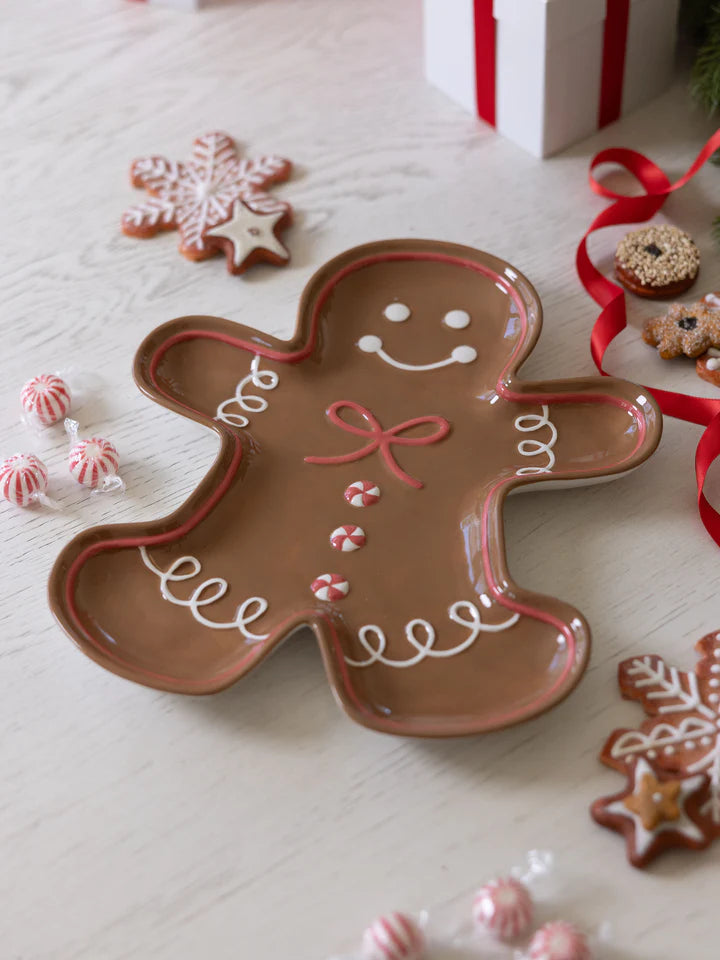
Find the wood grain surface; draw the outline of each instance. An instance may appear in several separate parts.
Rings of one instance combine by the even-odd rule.
[[[311,638],[296,639],[254,675],[223,694],[199,700],[155,692],[111,676],[77,652],[53,622],[45,598],[47,573],[62,543],[94,522],[158,517],[179,505],[209,468],[217,443],[211,433],[144,400],[129,375],[136,346],[156,324],[186,313],[218,314],[289,337],[301,288],[318,265],[353,244],[393,236],[431,237],[475,245],[516,263],[536,284],[545,306],[545,332],[524,373],[536,379],[593,373],[587,341],[595,310],[574,276],[574,245],[603,202],[586,187],[587,160],[600,147],[622,143],[647,152],[675,177],[684,171],[713,126],[690,106],[684,78],[656,102],[548,162],[540,162],[500,139],[425,84],[422,76],[420,4],[414,0],[238,0],[192,15],[120,0],[4,0],[0,38],[1,279],[0,444],[3,454],[32,449],[46,460],[63,513],[2,507],[2,602],[0,606],[0,956],[5,960],[317,960],[352,948],[363,925],[379,911],[441,904],[518,861],[529,848],[553,849],[565,891],[559,910],[592,930],[610,919],[615,937],[603,957],[715,959],[720,850],[668,856],[644,875],[627,866],[621,839],[593,825],[586,809],[597,795],[619,789],[621,778],[599,766],[595,755],[613,726],[640,720],[639,708],[620,702],[614,681],[617,662],[632,652],[656,652],[690,667],[694,641],[720,625],[720,555],[704,532],[695,509],[693,455],[700,429],[670,420],[656,458],[616,484],[518,498],[509,508],[507,535],[512,572],[528,588],[562,596],[585,613],[594,630],[594,650],[588,675],[567,702],[539,720],[492,736],[449,742],[407,742],[357,728],[336,708]],[[138,197],[126,178],[131,158],[154,153],[182,159],[196,134],[224,128],[252,153],[279,152],[298,164],[293,180],[274,189],[297,210],[288,269],[255,268],[243,279],[227,275],[222,259],[194,265],[177,255],[175,234],[140,242],[119,233],[119,214]],[[126,496],[90,498],[67,474],[62,429],[31,436],[19,425],[18,390],[24,379],[46,370],[68,371],[87,393],[77,415],[85,432],[108,436],[121,450]],[[665,207],[666,217],[693,232],[703,251],[702,290],[720,287],[720,266],[708,230],[720,202],[720,172],[709,167]],[[632,325],[609,354],[609,369],[639,381],[707,391],[690,366],[665,364],[640,342],[638,327],[653,307],[632,301]],[[617,233],[594,238],[592,252],[609,267]],[[717,470],[709,491],[720,502]]]

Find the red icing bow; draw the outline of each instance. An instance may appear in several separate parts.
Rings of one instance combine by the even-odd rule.
[[[370,442],[355,452],[329,457],[306,457],[305,462],[316,464],[339,464],[357,461],[379,450],[390,470],[402,481],[418,489],[424,487],[422,482],[403,471],[395,459],[391,448],[393,444],[408,446],[423,446],[435,443],[443,439],[450,432],[450,422],[439,416],[426,416],[409,419],[385,431],[373,413],[363,406],[352,401],[336,401],[327,410],[328,417],[333,424],[348,432],[358,436],[370,438]],[[350,408],[368,423],[369,429],[347,423],[339,414],[343,408]],[[427,436],[419,437],[409,437],[401,436],[404,432],[416,426],[425,424],[434,425],[438,428]]]

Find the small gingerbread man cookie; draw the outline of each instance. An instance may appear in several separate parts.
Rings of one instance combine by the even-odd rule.
[[[643,339],[650,345],[657,347],[660,357],[670,359],[684,355],[691,358],[695,358],[706,352],[711,347],[720,348],[720,310],[712,309],[701,301],[687,305],[676,303],[671,305],[665,316],[652,318],[646,322],[643,331]]]

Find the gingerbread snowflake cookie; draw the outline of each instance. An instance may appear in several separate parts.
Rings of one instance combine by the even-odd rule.
[[[598,800],[592,807],[592,815],[597,822],[626,835],[629,859],[635,866],[643,866],[668,847],[704,848],[720,833],[720,631],[706,636],[695,646],[701,656],[694,672],[684,672],[667,665],[662,658],[652,655],[630,658],[619,665],[619,687],[624,698],[640,701],[649,717],[635,729],[617,729],[608,739],[600,755],[602,762],[628,776],[628,786],[619,794]]]
[[[291,162],[278,156],[263,156],[256,160],[240,157],[232,139],[224,133],[212,132],[196,139],[190,160],[185,163],[154,156],[137,159],[131,165],[131,183],[148,191],[149,199],[128,209],[122,217],[121,225],[124,233],[130,236],[148,238],[166,230],[177,229],[180,235],[180,252],[192,261],[210,258],[228,243],[228,269],[234,273],[241,272],[251,264],[263,259],[273,263],[287,263],[288,253],[279,243],[276,232],[290,224],[292,216],[291,206],[269,195],[265,189],[275,183],[287,180],[291,171]],[[221,225],[224,231],[212,234],[222,242],[208,241],[209,233]]]
[[[671,305],[665,316],[651,318],[645,324],[642,335],[645,342],[652,346],[657,347],[659,355],[664,359],[672,359],[683,355],[695,359],[710,348],[720,348],[720,311],[701,301],[687,305],[676,303]]]
[[[514,585],[505,558],[502,509],[512,490],[622,476],[650,456],[660,437],[660,415],[644,389],[609,377],[530,383],[517,376],[540,333],[541,308],[534,289],[519,272],[497,257],[457,244],[397,239],[351,249],[320,268],[301,297],[297,332],[289,342],[220,318],[190,316],[159,327],[139,349],[134,373],[144,392],[167,407],[213,428],[222,441],[217,461],[184,506],[160,522],[104,529],[76,538],[57,561],[51,589],[55,614],[80,647],[106,667],[139,682],[180,692],[205,694],[229,685],[252,670],[302,625],[310,627],[320,645],[329,681],[346,712],[367,726],[393,733],[445,736],[495,729],[537,715],[562,699],[580,681],[589,653],[589,630],[581,614],[568,604]]]
[[[661,224],[647,227],[628,233],[617,246],[615,256],[615,273],[620,282],[631,292],[646,298],[664,298],[677,296],[689,289],[696,279],[700,264],[700,253],[692,238],[685,232],[671,225]]]

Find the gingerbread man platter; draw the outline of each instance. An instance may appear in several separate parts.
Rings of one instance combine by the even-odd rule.
[[[589,629],[581,613],[559,599],[532,593],[514,583],[507,568],[503,530],[504,501],[512,491],[612,479],[642,464],[660,442],[661,416],[651,399],[632,383],[601,377],[534,383],[518,379],[518,370],[537,342],[543,317],[537,293],[520,272],[494,256],[464,246],[420,240],[391,240],[352,248],[323,266],[309,282],[301,298],[296,333],[286,342],[225,319],[193,316],[172,321],[151,332],[136,356],[135,380],[150,398],[217,431],[221,452],[198,488],[176,512],[157,522],[99,527],[81,534],[62,551],[50,578],[51,605],[60,624],[85,653],[111,671],[152,687],[189,694],[212,694],[244,676],[301,627],[310,627],[318,641],[330,684],[346,713],[368,727],[402,735],[449,736],[498,729],[546,711],[569,693],[581,678],[589,653]]]

